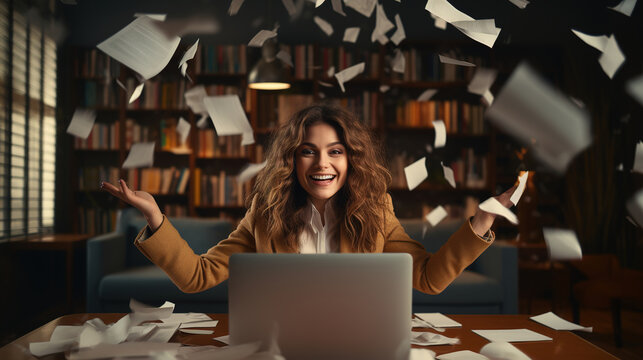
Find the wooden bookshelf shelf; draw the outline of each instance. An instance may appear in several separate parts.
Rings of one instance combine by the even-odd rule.
[[[393,87],[415,89],[443,89],[447,88],[456,89],[465,89],[468,83],[462,80],[458,81],[405,81],[393,80],[383,84]]]

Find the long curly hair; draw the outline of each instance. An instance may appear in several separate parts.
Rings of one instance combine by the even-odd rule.
[[[307,128],[316,123],[323,122],[333,127],[347,151],[348,167],[346,184],[335,194],[336,213],[345,232],[351,241],[353,252],[371,252],[375,250],[375,240],[378,233],[382,233],[386,204],[386,191],[391,181],[391,175],[383,165],[383,159],[379,143],[369,129],[362,124],[353,114],[338,107],[326,105],[312,105],[297,112],[274,133],[266,158],[266,166],[258,175],[252,192],[247,199],[248,207],[254,198],[257,216],[261,216],[266,220],[268,234],[288,248],[294,251],[298,249],[298,237],[305,225],[303,215],[307,202],[308,195],[298,181],[295,168],[295,151],[304,139]]]

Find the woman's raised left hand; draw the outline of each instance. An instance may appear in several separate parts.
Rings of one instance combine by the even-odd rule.
[[[497,215],[492,213],[487,212],[479,208],[478,208],[474,216],[471,221],[471,225],[473,230],[478,236],[483,237],[488,231],[491,227]],[[513,204],[510,199],[514,192],[517,188],[517,185],[515,185],[503,193],[495,197],[502,205],[508,208],[512,208]]]

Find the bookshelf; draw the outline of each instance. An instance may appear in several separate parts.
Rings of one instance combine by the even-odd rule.
[[[118,87],[113,79],[117,78],[131,91],[136,84],[129,70],[110,60],[96,49],[76,49],[74,55],[75,105],[95,109],[98,116],[94,130],[87,141],[73,139],[73,168],[77,173],[71,184],[77,205],[71,215],[82,220],[73,230],[82,233],[99,233],[113,230],[116,211],[121,204],[98,190],[98,179],[106,179],[113,183],[119,178],[125,178],[132,186],[152,193],[164,212],[174,216],[220,217],[239,220],[245,212],[244,199],[251,189],[251,183],[237,184],[236,175],[247,163],[261,163],[271,132],[293,113],[306,105],[321,101],[346,107],[372,128],[386,147],[385,152],[393,179],[390,189],[399,218],[418,218],[430,207],[443,205],[453,213],[460,213],[467,196],[482,200],[495,193],[497,186],[495,157],[498,152],[495,133],[482,119],[484,109],[477,96],[468,93],[465,89],[475,69],[441,64],[437,57],[439,50],[425,44],[407,44],[402,48],[407,64],[405,74],[389,73],[387,64],[392,52],[382,45],[366,50],[350,46],[328,47],[311,44],[279,45],[292,56],[292,88],[275,92],[251,90],[247,86],[246,76],[252,53],[243,45],[204,45],[198,49],[194,62],[189,64],[188,73],[193,83],[180,76],[174,58],[161,74],[147,82],[141,98],[127,105],[127,93]],[[256,143],[242,148],[239,136],[217,137],[210,121],[202,130],[196,127],[197,116],[186,107],[183,93],[195,85],[203,85],[209,95],[238,94],[255,133]],[[156,141],[154,167],[147,169],[120,170],[132,142]],[[403,167],[424,156],[428,158],[429,179],[412,192],[407,190]],[[365,72],[349,82],[345,93],[340,91],[330,69],[336,72],[362,61],[366,62]],[[447,126],[447,146],[428,152],[426,145],[433,143],[434,132],[432,120],[443,119]],[[179,144],[174,130],[181,116],[193,125],[186,144]],[[442,177],[441,161],[454,170],[457,188],[451,188]],[[416,97],[429,87],[440,91],[430,101],[418,102]],[[483,55],[450,55],[481,65],[485,63]],[[389,91],[382,93],[379,85],[389,85]]]

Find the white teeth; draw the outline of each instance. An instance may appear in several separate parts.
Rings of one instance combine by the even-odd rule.
[[[315,180],[330,180],[334,178],[336,176],[332,175],[312,175],[311,178],[313,178]]]

